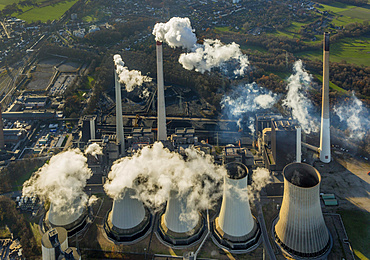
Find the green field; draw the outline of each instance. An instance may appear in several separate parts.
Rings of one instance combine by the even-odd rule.
[[[230,31],[230,28],[228,27],[215,27],[215,32],[218,33],[226,32]]]
[[[27,22],[31,22],[40,20],[41,22],[45,22],[49,20],[52,21],[52,20],[62,18],[60,17],[78,1],[76,0],[72,0],[70,1],[65,1],[57,4],[39,8],[32,8],[28,10],[23,9],[23,12],[18,14],[13,14],[14,16]]]
[[[370,237],[370,213],[361,211],[343,211],[345,210],[339,212],[342,217],[346,230],[350,242],[355,255],[357,259],[365,260],[370,258],[370,249],[369,245]]]
[[[1,10],[7,5],[11,5],[11,4],[20,2],[22,0],[0,0],[0,10]],[[44,0],[33,0],[33,2],[42,2],[46,0]]]
[[[343,60],[347,61],[349,63],[353,63],[359,65],[363,65],[368,66],[370,58],[370,37],[360,37],[351,39],[347,38],[340,41],[331,45],[330,54],[330,61],[335,62],[339,62]],[[310,51],[306,52],[300,52],[295,55],[303,58],[316,59],[322,60],[322,51]]]

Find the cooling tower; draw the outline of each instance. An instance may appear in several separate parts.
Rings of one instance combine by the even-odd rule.
[[[64,210],[56,211],[52,202],[50,205],[49,211],[46,214],[45,222],[47,229],[58,227],[62,227],[66,229],[69,237],[80,231],[86,226],[86,222],[88,216],[86,207],[79,207],[79,203],[77,201],[74,205],[70,205],[66,206]]]
[[[163,67],[163,51],[162,42],[157,41],[156,45],[157,61],[157,89],[158,87],[157,95],[157,100],[158,98],[157,107],[158,121],[157,126],[158,130],[157,131],[157,140],[159,141],[163,141],[167,140],[166,121],[165,99],[164,88]]]
[[[291,163],[285,167],[283,171],[284,179],[284,191],[283,200],[277,222],[274,228],[275,237],[276,241],[283,250],[295,258],[310,258],[323,256],[330,251],[331,245],[330,235],[324,221],[320,204],[319,192],[321,177],[318,171],[310,165],[302,163]]]
[[[146,209],[141,201],[131,197],[135,194],[133,190],[127,188],[122,198],[113,200],[113,204],[112,209],[109,213],[104,224],[104,227],[107,234],[112,240],[119,242],[130,242],[138,239],[142,237],[146,234],[150,227],[152,218],[150,212]]]
[[[119,152],[120,156],[125,156],[125,148],[124,131],[123,127],[122,108],[121,89],[121,85],[119,81],[116,69],[116,67],[114,72],[115,76],[115,84],[116,104],[116,131],[117,143],[118,143],[120,147],[120,151]]]
[[[68,248],[68,238],[66,229],[60,227],[56,227],[44,233],[41,241],[42,247],[42,259],[45,260],[53,260],[58,259],[58,257],[60,253]]]
[[[162,214],[160,218],[160,222],[158,230],[159,237],[167,244],[168,242],[171,246],[175,246],[179,247],[183,246],[187,246],[196,242],[200,239],[204,232],[205,228],[205,223],[203,218],[201,214],[193,209],[188,208],[186,202],[186,195],[179,196],[178,191],[171,191],[169,199],[164,214]]]
[[[221,247],[225,247],[235,253],[251,251],[257,247],[260,241],[260,230],[259,225],[251,212],[248,196],[246,195],[242,197],[238,191],[245,190],[247,187],[247,183],[248,169],[243,163],[231,162],[226,165],[227,172],[227,176],[224,177],[224,185],[221,209],[219,215],[215,220],[213,224],[213,232],[214,242]]]
[[[329,163],[331,161],[330,142],[330,132],[329,97],[329,33],[324,33],[324,39],[323,64],[323,75],[322,98],[322,108],[321,123],[320,146],[320,160],[325,163]]]

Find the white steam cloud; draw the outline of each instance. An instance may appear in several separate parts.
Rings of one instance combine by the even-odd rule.
[[[162,143],[157,142],[151,147],[145,147],[132,157],[123,158],[115,162],[108,176],[108,180],[104,186],[106,193],[113,198],[119,198],[123,195],[126,188],[130,188],[134,189],[136,193],[135,197],[142,201],[148,206],[152,208],[157,209],[168,200],[171,191],[176,191],[180,196],[186,196],[186,205],[187,209],[192,209],[186,219],[197,219],[197,211],[211,207],[221,195],[221,191],[217,188],[226,172],[223,167],[215,165],[211,156],[202,154],[191,148],[185,150],[185,160],[177,153],[171,152],[163,147]]]
[[[310,84],[312,79],[311,75],[306,72],[303,68],[302,60],[299,60],[294,63],[294,73],[288,78],[288,82],[287,89],[288,90],[286,98],[283,101],[283,105],[287,108],[291,109],[292,114],[293,118],[297,120],[300,124],[303,130],[307,133],[314,132],[318,131],[318,123],[316,119],[310,115],[313,108],[311,101],[306,97],[304,93],[308,88]]]
[[[36,173],[32,175],[30,179],[24,183],[22,193],[26,196],[31,196],[36,195],[44,201],[50,201],[53,206],[53,210],[62,214],[68,215],[73,214],[76,212],[81,212],[88,202],[88,196],[83,191],[87,181],[92,175],[91,171],[87,166],[87,158],[77,149],[60,153],[52,157],[49,162],[39,169]]]
[[[227,115],[228,118],[238,118],[238,126],[242,129],[242,123],[246,118],[247,122],[245,122],[252,133],[254,132],[254,118],[255,112],[271,108],[278,100],[278,95],[264,88],[259,86],[255,82],[250,84],[240,85],[235,89],[228,95],[223,97],[221,101],[221,106],[223,113]]]
[[[261,190],[268,184],[271,183],[271,178],[268,169],[264,168],[258,168],[255,170],[253,170],[252,180],[252,184],[250,185],[248,190],[248,194],[250,201],[253,201],[259,199],[260,197],[259,195]]]
[[[140,71],[136,70],[129,70],[125,65],[120,55],[116,54],[113,58],[116,67],[116,71],[118,75],[120,83],[124,83],[127,91],[130,92],[137,86],[141,86],[144,82],[151,82],[152,80],[153,79],[147,76],[143,76]]]
[[[369,109],[365,107],[361,101],[352,93],[351,97],[340,105],[334,107],[334,111],[339,117],[341,122],[345,123],[347,128],[349,131],[349,136],[350,138],[359,140],[364,138],[365,135],[369,132],[370,126],[370,114]]]
[[[102,148],[99,144],[95,143],[90,144],[87,148],[86,148],[84,153],[87,155],[88,154],[92,154],[90,155],[97,157],[95,156],[103,154]]]
[[[235,75],[244,75],[245,70],[250,65],[247,56],[242,53],[238,44],[234,43],[225,45],[219,40],[205,39],[203,44],[196,44],[196,36],[190,22],[189,18],[172,17],[167,23],[157,23],[154,28],[153,33],[156,37],[156,41],[166,42],[171,48],[181,47],[190,50],[190,52],[181,54],[179,58],[179,62],[185,69],[190,70],[196,69],[195,71],[203,73],[210,70],[215,67],[219,67],[230,61],[235,61],[239,64],[237,69],[233,70]]]

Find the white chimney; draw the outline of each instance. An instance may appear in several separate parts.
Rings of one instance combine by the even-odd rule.
[[[115,76],[115,84],[116,104],[116,132],[117,142],[120,146],[120,153],[119,151],[120,156],[125,156],[125,148],[124,131],[123,127],[122,108],[121,89],[121,85],[119,81],[116,69],[116,67],[114,72]]]
[[[158,118],[157,127],[157,140],[159,141],[163,141],[167,140],[166,121],[165,99],[164,90],[163,66],[163,51],[162,42],[157,41],[156,43],[157,63],[157,83],[158,87],[157,96],[158,101],[157,106],[157,114]]]
[[[218,217],[215,219],[213,227],[213,234],[217,244],[226,247],[232,251],[239,250],[243,252],[251,251],[257,247],[260,241],[260,228],[251,212],[249,201],[247,195],[241,197],[240,191],[247,189],[247,182],[248,170],[246,166],[241,163],[233,162],[226,165],[228,175],[224,177],[224,188],[221,209]]]
[[[199,212],[194,212],[194,210],[187,207],[186,200],[186,195],[179,196],[178,191],[171,191],[170,194],[169,200],[168,200],[165,212],[160,218],[159,233],[162,239],[166,242],[172,245],[181,246],[186,246],[198,241],[203,233],[204,229],[204,220]]]
[[[126,189],[121,199],[120,198],[114,199],[112,209],[108,216],[104,227],[109,237],[116,241],[121,242],[133,241],[143,237],[146,234],[150,227],[151,221],[151,216],[148,210],[144,206],[142,202],[137,199],[132,197],[135,193],[133,189]]]
[[[327,228],[325,224],[320,204],[319,192],[321,179],[319,172],[313,167],[307,164],[301,163],[291,163],[286,166],[283,171],[284,179],[284,191],[283,200],[277,222],[274,228],[276,242],[280,245],[284,252],[294,258],[309,257],[314,258],[323,256],[329,252],[331,248],[331,239]]]
[[[90,121],[90,139],[94,139],[96,138],[95,133],[96,133],[95,126],[95,118],[91,118]]]
[[[322,107],[321,124],[320,147],[320,160],[325,163],[329,163],[331,161],[330,140],[330,128],[329,105],[329,33],[324,33],[323,68],[323,76],[322,99]]]
[[[296,162],[300,163],[301,161],[301,129],[299,126],[296,130]]]

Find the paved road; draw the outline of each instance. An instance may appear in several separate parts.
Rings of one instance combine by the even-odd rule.
[[[266,251],[268,253],[269,257],[270,260],[276,260],[276,259],[272,246],[271,246],[268,234],[266,227],[265,220],[264,220],[262,208],[260,203],[259,200],[256,204],[257,209],[258,213],[258,217],[257,218],[260,224],[262,234],[262,238],[263,238]]]

